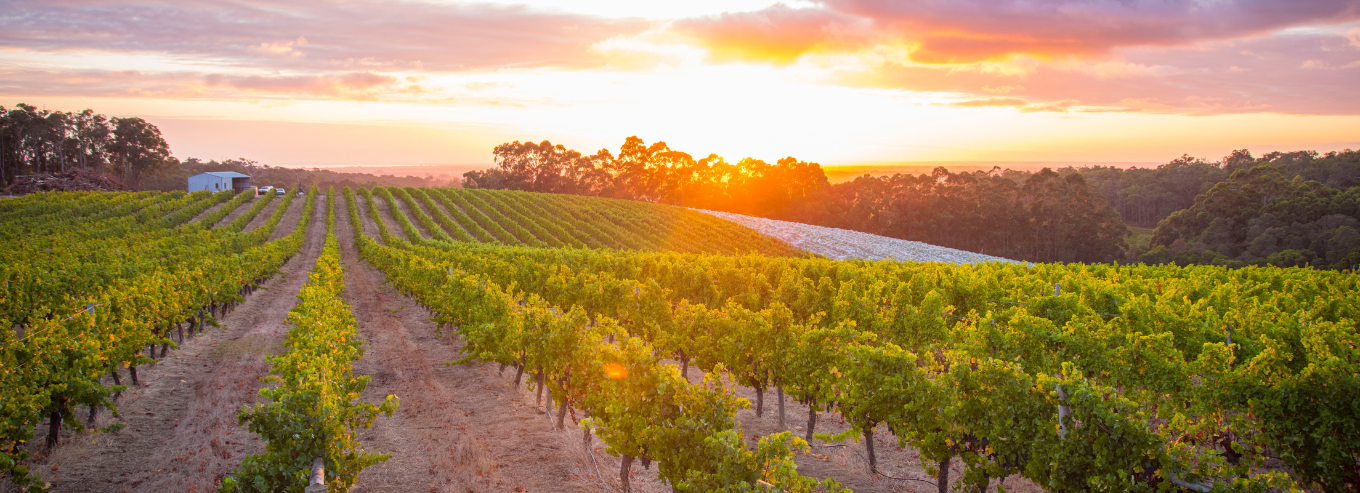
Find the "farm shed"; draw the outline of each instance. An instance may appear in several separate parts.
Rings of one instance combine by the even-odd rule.
[[[214,192],[229,190],[239,192],[252,188],[250,177],[241,173],[231,172],[206,172],[188,177],[188,192],[193,192],[201,190],[208,190]]]

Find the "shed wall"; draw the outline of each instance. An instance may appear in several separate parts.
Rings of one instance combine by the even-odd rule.
[[[193,192],[201,190],[207,190],[214,193],[219,191],[232,190],[231,178],[225,178],[207,174],[201,174],[192,176],[188,178],[188,192]]]

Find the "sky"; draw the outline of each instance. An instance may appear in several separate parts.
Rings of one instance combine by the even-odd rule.
[[[1360,0],[837,0],[777,2],[752,0],[666,2],[533,0],[472,2],[359,0],[294,2],[275,0],[0,0],[0,105],[31,104],[50,109],[143,117],[160,127],[177,158],[245,158],[280,166],[492,164],[492,148],[503,142],[548,140],[586,153],[617,148],[631,135],[701,157],[715,152],[733,162],[747,156],[772,161],[789,156],[826,165],[919,161],[1162,163],[1185,154],[1215,160],[1238,148],[1259,155],[1272,151],[1357,149],[1360,140]]]

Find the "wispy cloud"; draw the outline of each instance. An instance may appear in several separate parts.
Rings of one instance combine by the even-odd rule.
[[[582,67],[603,64],[601,57],[590,50],[591,44],[614,35],[639,33],[648,27],[647,22],[534,11],[523,7],[457,3],[385,2],[374,0],[298,2],[231,0],[131,0],[116,2],[73,0],[19,0],[7,2],[0,16],[0,46],[10,50],[139,53],[184,57],[232,66],[302,70],[410,70],[445,71],[508,67]]]
[[[1045,112],[1067,113],[1074,106],[1080,103],[1076,100],[1065,100],[1049,102],[1035,103],[1019,98],[987,98],[983,99],[976,99],[947,103],[948,106],[959,107],[1013,107],[1024,113]]]
[[[376,91],[395,88],[400,81],[398,77],[370,72],[352,72],[339,75],[279,76],[274,77],[258,76],[236,76],[217,74],[211,74],[205,77],[204,82],[209,87],[228,87],[250,92],[291,95],[316,96],[349,99],[376,99]]]
[[[976,99],[949,103],[949,106],[964,107],[980,107],[1009,106],[1017,107],[1029,105],[1030,103],[1023,99],[1015,98],[988,98],[984,99]]]

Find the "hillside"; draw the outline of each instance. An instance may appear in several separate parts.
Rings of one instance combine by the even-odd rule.
[[[358,191],[365,202],[377,197],[375,205],[386,214],[393,207],[402,214],[383,216],[397,221],[387,229],[413,242],[446,241],[466,241],[514,246],[621,249],[713,254],[734,254],[757,253],[776,256],[801,256],[806,254],[782,241],[760,234],[749,228],[687,209],[645,202],[527,192],[446,188],[433,189],[380,187]]]

